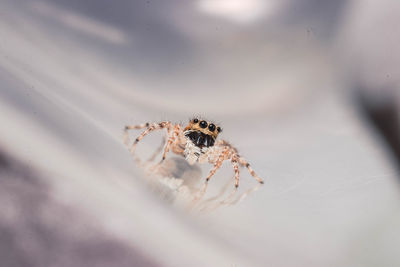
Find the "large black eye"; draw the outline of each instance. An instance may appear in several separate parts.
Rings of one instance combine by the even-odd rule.
[[[199,124],[201,128],[206,128],[207,126],[207,122],[205,121],[201,121]]]
[[[217,131],[220,132],[223,130],[219,127],[217,127]]]
[[[196,118],[197,119],[193,119],[194,124],[195,123],[198,123],[199,120]]]
[[[211,132],[215,132],[214,131],[216,127],[214,124],[210,124],[208,127]]]

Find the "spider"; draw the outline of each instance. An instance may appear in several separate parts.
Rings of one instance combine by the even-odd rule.
[[[165,160],[167,154],[170,150],[176,154],[184,156],[189,164],[202,163],[208,162],[214,165],[206,179],[206,184],[220,167],[225,160],[230,160],[234,169],[235,177],[235,188],[239,187],[239,166],[247,168],[249,172],[259,183],[264,184],[263,180],[257,176],[255,172],[247,161],[238,154],[238,150],[225,140],[217,140],[218,134],[222,132],[221,127],[217,126],[213,123],[197,118],[190,120],[186,127],[179,124],[174,124],[168,121],[156,123],[146,123],[138,125],[131,125],[125,126],[125,141],[128,137],[128,130],[139,129],[145,129],[135,140],[130,148],[130,152],[134,154],[137,144],[149,133],[156,130],[166,129],[167,133],[166,142],[163,153],[161,163]]]

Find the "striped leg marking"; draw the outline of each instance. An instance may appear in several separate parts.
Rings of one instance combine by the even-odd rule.
[[[146,123],[138,125],[134,125],[128,126],[125,127],[125,134],[127,135],[128,130],[137,129],[142,129],[147,127],[148,128],[144,131],[137,137],[129,150],[132,155],[134,154],[137,144],[148,134],[153,131],[165,128],[170,128],[171,124],[170,122],[162,122],[160,123],[151,123],[153,124]]]
[[[239,177],[240,171],[239,173],[239,168],[238,164],[237,159],[236,157],[233,157],[231,161],[232,163],[235,174],[235,187],[237,188],[239,185]]]
[[[207,178],[206,177],[206,181],[207,183],[210,179],[216,172],[221,166],[228,152],[228,149],[224,149],[226,150],[222,151],[215,163],[214,167],[210,172]]]
[[[179,134],[179,126],[177,125],[175,125],[174,129],[171,135],[170,130],[168,135],[169,137],[163,153],[162,159],[160,163],[161,163],[165,160],[166,156],[166,155],[169,151],[172,144],[176,139],[176,138]]]
[[[256,179],[260,184],[264,184],[264,182],[255,172],[251,167],[250,165],[244,158],[240,157],[239,160],[239,161],[241,165],[246,167],[251,175],[252,175],[252,177]]]

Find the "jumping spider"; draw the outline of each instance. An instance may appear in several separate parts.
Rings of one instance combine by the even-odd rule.
[[[209,163],[214,165],[206,179],[206,183],[222,165],[223,161],[230,160],[232,164],[235,174],[235,187],[239,187],[239,166],[247,168],[250,173],[259,183],[263,184],[263,180],[258,177],[247,161],[239,155],[237,149],[224,140],[216,140],[218,135],[222,130],[219,126],[201,119],[193,118],[184,129],[181,124],[173,124],[169,121],[165,121],[158,123],[146,123],[138,125],[133,125],[125,126],[125,139],[128,135],[128,130],[137,129],[145,129],[135,140],[130,149],[133,155],[137,145],[146,135],[155,130],[166,129],[167,133],[166,144],[163,153],[161,163],[165,160],[167,154],[170,150],[176,154],[184,156],[189,164],[210,162]]]

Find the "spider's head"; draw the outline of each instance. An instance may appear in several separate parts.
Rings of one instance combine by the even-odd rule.
[[[217,126],[213,123],[202,120],[197,118],[193,118],[195,119],[190,120],[188,124],[184,129],[185,135],[190,140],[197,146],[202,147],[206,147],[213,146],[216,139],[218,135],[222,131],[221,127]]]

